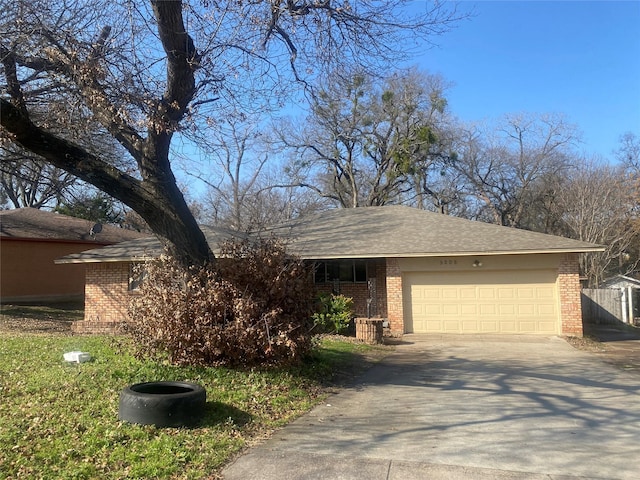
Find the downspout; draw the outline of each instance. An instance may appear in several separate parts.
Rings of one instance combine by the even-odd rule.
[[[628,295],[627,290],[624,286],[620,288],[621,292],[621,299],[622,319],[623,323],[630,323],[628,319]]]

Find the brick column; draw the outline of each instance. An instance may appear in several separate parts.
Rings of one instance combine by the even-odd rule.
[[[583,337],[583,329],[581,303],[581,290],[579,278],[579,261],[578,254],[572,253],[564,255],[558,268],[558,284],[560,300],[561,331],[562,335]]]
[[[393,258],[386,258],[386,281],[387,303],[387,317],[389,322],[390,332],[393,335],[400,335],[404,333],[404,320],[403,311],[402,288],[402,280],[401,273],[397,259]]]
[[[85,283],[85,303],[84,320],[73,322],[72,332],[82,334],[109,334],[116,333],[122,321],[126,320],[127,316],[129,296],[128,286],[129,278],[129,262],[116,262],[114,263],[95,263],[87,264]]]

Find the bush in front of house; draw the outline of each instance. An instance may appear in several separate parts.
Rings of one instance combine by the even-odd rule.
[[[221,246],[220,258],[213,264],[204,268],[185,269],[171,257],[165,255],[144,265],[145,277],[138,294],[131,301],[128,321],[125,330],[133,336],[142,355],[168,356],[170,363],[181,365],[254,365],[291,363],[302,358],[311,348],[311,317],[314,305],[314,292],[311,272],[301,259],[289,255],[283,244],[275,239],[264,239],[254,242],[229,242]]]
[[[315,330],[324,333],[332,333],[341,334],[346,332],[353,317],[353,299],[343,295],[339,295],[323,293],[318,296],[318,311],[312,315]]]

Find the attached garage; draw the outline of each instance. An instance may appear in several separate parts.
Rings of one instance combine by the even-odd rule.
[[[497,333],[558,334],[558,297],[555,283],[556,271],[534,270],[526,272],[492,272],[488,276],[477,271],[469,272],[436,274],[432,273],[412,273],[405,276],[406,288],[405,298],[409,301],[407,329],[415,333]]]
[[[548,256],[523,257],[513,256],[473,258],[466,257],[405,260],[400,265],[406,270],[402,274],[405,333],[492,333],[556,335],[561,333],[560,304],[557,281],[559,256]]]

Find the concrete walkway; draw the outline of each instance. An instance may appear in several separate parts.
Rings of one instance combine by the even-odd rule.
[[[640,479],[640,376],[615,369],[591,354],[576,350],[559,338],[523,336],[428,336],[406,335],[397,351],[372,368],[351,388],[342,390],[309,413],[286,427],[262,445],[249,450],[223,472],[224,479],[372,479],[565,479],[577,477],[597,479]]]

